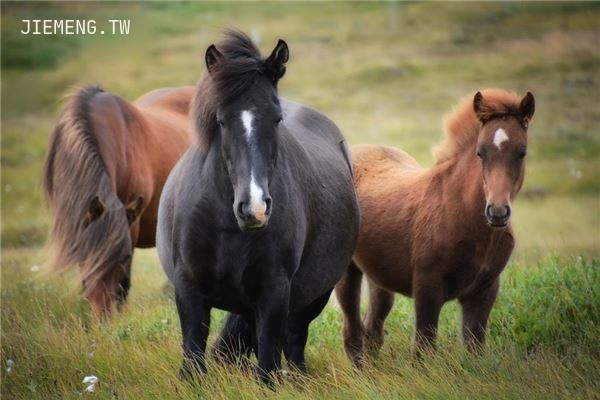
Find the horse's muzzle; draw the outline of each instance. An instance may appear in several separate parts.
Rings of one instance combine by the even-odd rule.
[[[237,205],[235,215],[240,229],[245,232],[261,230],[265,228],[268,224],[269,218],[271,213],[272,201],[270,197],[266,197],[260,204],[252,204],[249,202],[239,202]]]
[[[502,205],[498,206],[491,204],[486,204],[485,215],[489,225],[495,228],[502,228],[507,226],[510,219],[511,213],[511,209],[510,205]]]

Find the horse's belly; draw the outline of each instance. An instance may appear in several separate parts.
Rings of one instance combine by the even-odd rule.
[[[364,254],[357,250],[354,255],[353,260],[362,272],[367,276],[370,281],[379,287],[389,291],[403,294],[410,297],[412,292],[412,268],[407,264],[389,258],[389,254],[378,254],[382,257],[373,257],[374,253]]]

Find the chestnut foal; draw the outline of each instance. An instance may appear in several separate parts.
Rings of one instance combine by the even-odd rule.
[[[434,347],[440,310],[445,302],[458,298],[462,311],[462,331],[466,346],[473,351],[484,344],[487,321],[499,289],[499,277],[512,252],[515,242],[510,223],[511,203],[520,189],[524,179],[528,124],[534,113],[534,97],[530,92],[522,99],[514,94],[498,89],[483,91],[459,106],[445,122],[445,141],[433,152],[438,162],[430,169],[423,168],[407,153],[395,148],[371,145],[359,145],[352,148],[356,186],[361,203],[362,221],[358,244],[351,264],[336,288],[336,294],[344,315],[343,334],[345,350],[350,359],[359,367],[363,361],[363,343],[373,350],[380,349],[384,340],[384,322],[392,308],[395,292],[415,298],[416,328],[413,350],[415,356],[428,347]],[[363,323],[360,316],[360,292],[363,273],[368,277],[370,297],[369,308]]]

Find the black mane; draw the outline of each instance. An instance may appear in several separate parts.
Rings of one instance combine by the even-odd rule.
[[[209,73],[205,74],[198,84],[192,107],[192,113],[194,120],[194,124],[201,148],[205,149],[209,147],[217,128],[216,117],[217,107],[230,101],[249,89],[256,81],[258,77],[269,72],[267,64],[250,38],[244,33],[232,30],[224,32],[225,38],[215,46],[222,54],[224,58],[214,66]]]

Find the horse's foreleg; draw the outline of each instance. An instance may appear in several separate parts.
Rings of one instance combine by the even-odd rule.
[[[485,343],[486,328],[488,319],[499,290],[499,279],[496,279],[489,288],[478,292],[476,295],[465,298],[459,299],[462,313],[462,332],[464,343],[470,351],[479,351]]]
[[[367,348],[373,352],[377,352],[382,346],[384,342],[384,327],[385,321],[393,306],[394,302],[394,293],[378,287],[376,285],[369,281],[369,308],[365,320],[366,335],[365,336]]]
[[[288,279],[282,278],[273,281],[263,289],[263,295],[259,298],[256,311],[256,322],[258,346],[258,375],[262,382],[273,388],[273,376],[281,369],[281,355],[286,333],[289,308],[290,286]]]
[[[412,285],[415,289],[414,293],[416,320],[416,332],[413,347],[413,355],[418,358],[423,351],[435,348],[435,344],[440,311],[444,303],[443,294],[440,289],[441,285]]]
[[[175,298],[180,321],[183,339],[183,354],[184,360],[180,372],[180,376],[184,379],[188,379],[193,377],[195,371],[203,373],[206,373],[205,357],[206,341],[209,333],[210,317],[210,307],[199,294],[194,292],[189,288],[184,289],[176,287]]]
[[[360,367],[364,363],[363,354],[363,343],[364,329],[360,314],[360,305],[361,285],[363,273],[354,262],[351,262],[343,276],[336,286],[335,291],[337,299],[343,313],[343,333],[344,347],[347,355],[356,367]]]
[[[317,299],[302,311],[289,316],[288,329],[284,351],[285,355],[292,367],[302,372],[306,372],[305,358],[304,353],[308,335],[309,325],[321,312],[328,302],[331,292],[331,290],[326,293]]]

